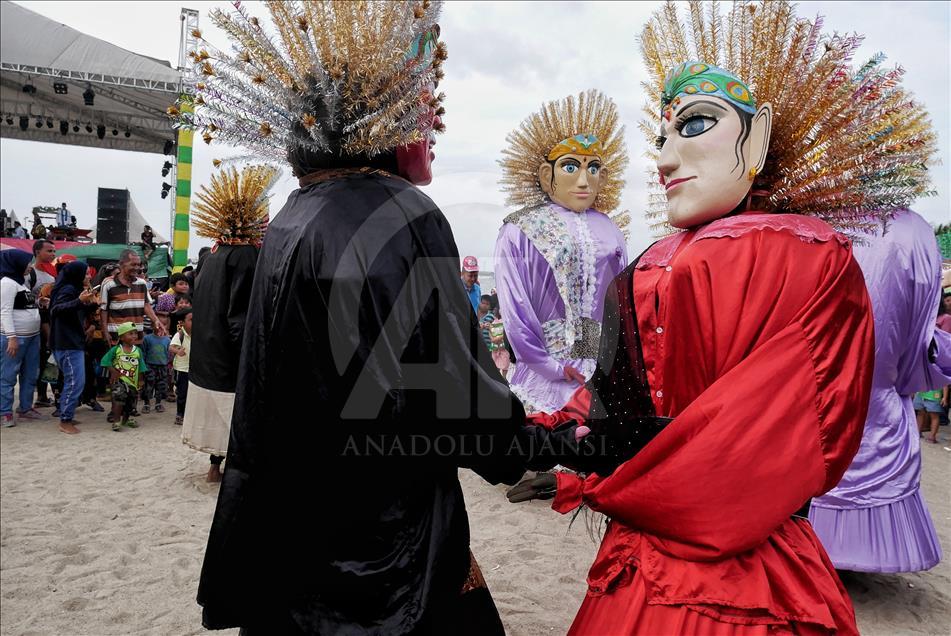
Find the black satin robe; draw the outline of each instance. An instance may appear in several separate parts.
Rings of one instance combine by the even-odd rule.
[[[524,429],[524,412],[491,362],[458,275],[458,253],[447,220],[427,196],[400,178],[380,173],[351,175],[310,185],[294,192],[270,226],[259,257],[247,316],[227,463],[205,557],[198,596],[205,626],[214,629],[242,625],[273,633],[289,623],[304,632],[324,634],[446,634],[445,617],[452,614],[469,571],[469,529],[456,468],[468,466],[490,482],[516,483],[526,462],[511,446]],[[435,442],[439,452],[424,452],[426,442]]]
[[[212,253],[204,254],[202,268],[196,278],[193,300],[193,331],[189,373],[189,381],[194,385],[214,391],[232,393],[235,389],[245,322],[248,310],[258,249],[251,245],[219,245]]]

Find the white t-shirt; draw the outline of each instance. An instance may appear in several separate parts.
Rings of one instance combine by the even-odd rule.
[[[13,336],[26,337],[38,334],[40,330],[40,315],[32,292],[26,285],[20,284],[8,277],[3,277],[0,281],[0,333],[5,336]],[[17,296],[22,293],[26,295],[20,297],[20,304],[26,303],[26,308],[16,309]]]
[[[190,345],[191,337],[183,330],[179,330],[172,339],[170,344],[183,347],[185,354],[184,356],[177,355],[173,355],[172,364],[174,370],[186,373],[189,373]]]

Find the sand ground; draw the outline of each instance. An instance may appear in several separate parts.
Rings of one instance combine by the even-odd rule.
[[[12,635],[196,634],[203,632],[194,594],[217,489],[204,481],[208,457],[183,447],[172,414],[142,416],[140,429],[111,433],[103,415],[81,408],[76,417],[84,421],[81,436],[59,434],[54,421],[27,423],[0,432],[0,633]],[[513,636],[564,634],[583,598],[585,575],[597,548],[580,521],[569,529],[567,520],[539,501],[514,507],[503,498],[504,488],[489,486],[467,471],[461,471],[472,528],[472,546],[509,632]],[[879,636],[906,634],[948,634],[951,623],[951,567],[947,559],[929,572],[895,575],[848,575],[846,580],[853,597],[862,634]],[[942,445],[924,444],[924,491],[946,552],[951,549],[951,456],[948,430],[941,430]]]

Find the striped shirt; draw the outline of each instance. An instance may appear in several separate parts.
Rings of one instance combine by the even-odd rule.
[[[126,322],[134,323],[141,338],[145,315],[145,306],[148,296],[148,285],[144,279],[138,278],[129,286],[118,283],[115,276],[105,279],[101,289],[101,309],[108,312],[107,322],[107,328],[111,337],[117,337],[117,329],[119,324]]]

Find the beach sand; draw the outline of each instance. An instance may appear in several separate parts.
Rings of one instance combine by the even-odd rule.
[[[204,482],[208,457],[183,447],[173,413],[140,417],[141,429],[112,433],[103,415],[81,408],[76,417],[84,421],[81,436],[60,434],[54,421],[24,423],[0,433],[0,632],[5,635],[202,634],[195,595],[206,538],[218,487]],[[472,546],[509,633],[514,636],[565,634],[583,597],[586,572],[597,550],[581,518],[569,529],[569,518],[552,512],[542,501],[513,506],[504,499],[504,487],[490,486],[468,471],[460,471],[472,528]],[[951,625],[951,567],[947,559],[931,571],[909,575],[847,575],[862,634],[889,636],[900,634],[947,634]],[[947,430],[941,430],[941,445],[924,444],[924,490],[945,550],[951,550],[951,457]]]

